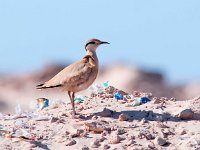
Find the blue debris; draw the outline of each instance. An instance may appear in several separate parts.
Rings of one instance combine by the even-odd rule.
[[[152,101],[146,96],[138,98],[135,100],[135,102],[134,106],[136,106],[144,104],[150,101]]]
[[[123,95],[118,92],[114,93],[114,96],[117,101],[119,100],[123,100],[124,96],[123,98]]]
[[[49,106],[49,100],[45,98],[38,98],[37,101],[37,105],[38,109],[42,110],[43,109]]]

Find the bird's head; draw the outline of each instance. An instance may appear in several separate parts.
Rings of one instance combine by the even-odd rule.
[[[103,41],[101,41],[97,39],[91,39],[86,43],[85,47],[86,51],[90,50],[91,51],[96,51],[97,47],[102,44],[110,44],[110,43]]]

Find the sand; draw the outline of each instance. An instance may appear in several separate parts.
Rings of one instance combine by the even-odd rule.
[[[156,98],[150,93],[129,93],[132,97],[128,96],[123,100],[116,100],[113,96],[114,89],[110,88],[105,90],[97,95],[88,96],[82,103],[76,100],[76,108],[77,114],[75,119],[72,118],[71,113],[71,104],[60,101],[50,103],[49,107],[39,110],[34,109],[24,112],[23,110],[18,112],[18,114],[0,114],[0,150],[69,150],[95,150],[99,149],[120,150],[141,150],[145,149],[172,150],[200,150],[200,96],[189,100],[182,101],[178,101],[174,98]],[[149,96],[151,101],[145,104],[134,106],[134,103],[137,97]],[[125,95],[128,93],[121,92]],[[51,98],[49,101],[52,102]]]

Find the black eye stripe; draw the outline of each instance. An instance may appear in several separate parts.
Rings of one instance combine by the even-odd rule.
[[[89,42],[84,46],[86,47],[90,44],[95,44],[95,42]]]

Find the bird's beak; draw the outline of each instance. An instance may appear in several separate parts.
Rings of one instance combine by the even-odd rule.
[[[108,42],[104,42],[102,40],[100,44],[111,44]]]

